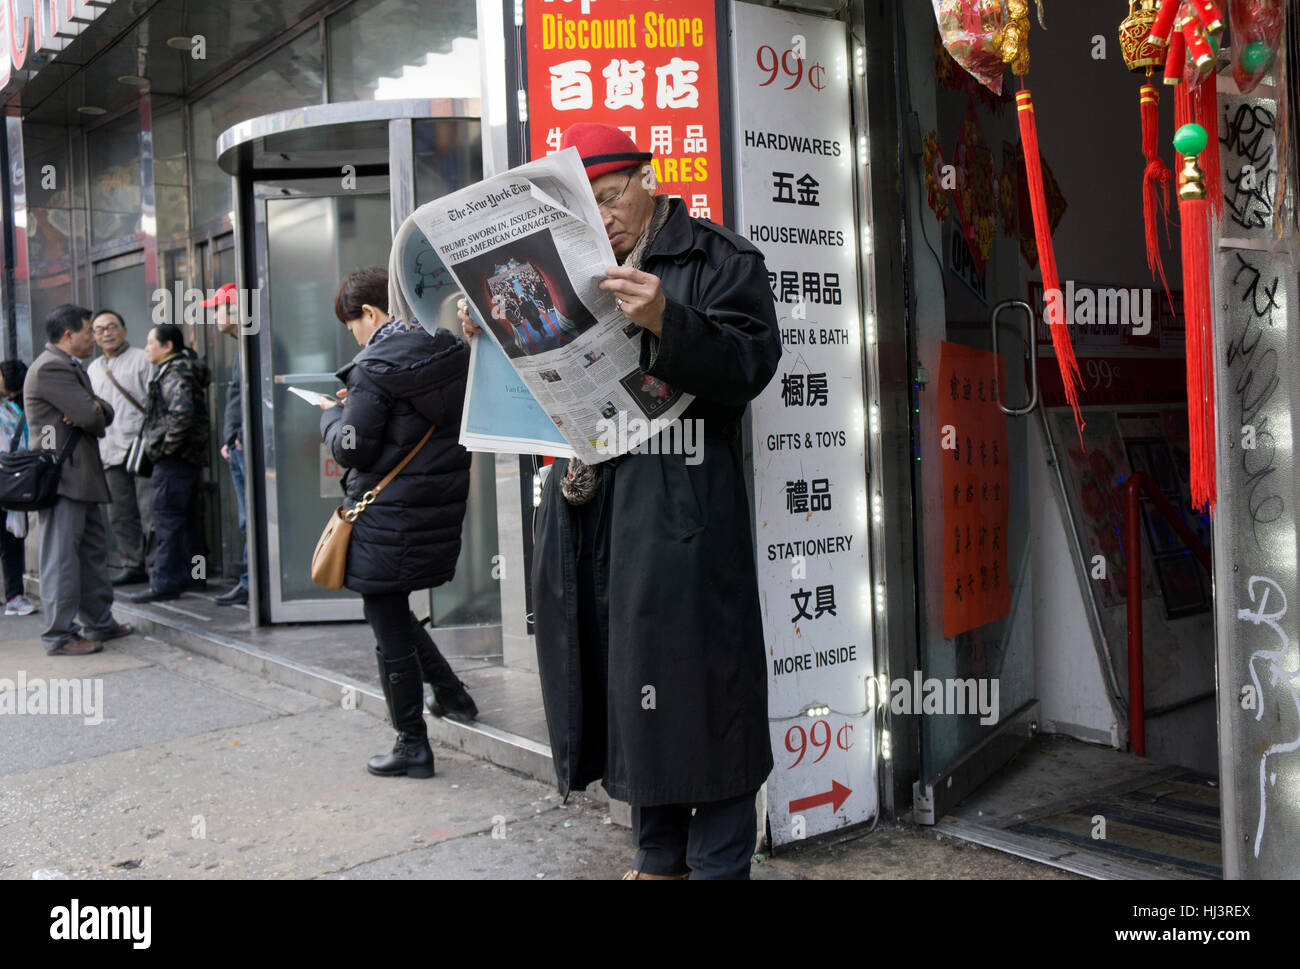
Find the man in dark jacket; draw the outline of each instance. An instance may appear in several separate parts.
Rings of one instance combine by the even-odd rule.
[[[46,318],[47,346],[32,364],[24,385],[24,406],[32,447],[60,451],[75,428],[81,435],[61,471],[55,506],[40,513],[40,593],[47,624],[41,639],[51,655],[81,655],[101,651],[102,641],[131,633],[131,626],[115,622],[112,614],[113,592],[107,569],[107,534],[100,506],[111,499],[97,443],[116,416],[110,403],[94,395],[90,379],[80,361],[94,352],[90,310],[78,306],[61,305]],[[84,637],[75,620],[79,612],[87,624]]]
[[[157,550],[149,589],[130,598],[137,603],[176,599],[195,581],[202,581],[206,571],[194,572],[196,561],[204,552],[200,495],[201,469],[206,462],[209,438],[207,404],[208,368],[184,343],[182,330],[173,324],[159,324],[149,331],[145,349],[157,370],[149,385],[149,398],[144,430],[146,453],[153,466],[153,511]]]
[[[532,585],[538,659],[559,790],[581,789],[598,778],[612,797],[630,802],[638,848],[633,878],[747,878],[756,838],[755,795],[773,766],[768,727],[765,651],[740,436],[744,410],[775,374],[782,350],[762,254],[746,241],[714,223],[690,218],[680,199],[656,198],[650,160],[621,131],[604,125],[578,124],[566,131],[561,144],[579,149],[616,259],[600,286],[614,293],[624,316],[640,327],[640,370],[696,398],[682,417],[702,430],[702,460],[654,447],[597,465],[591,497],[568,474],[570,461],[556,461],[545,483],[536,522]]]
[[[215,322],[219,332],[234,339],[238,348],[232,364],[231,376],[228,382],[220,454],[228,463],[236,500],[238,525],[241,533],[246,533],[246,490],[243,442],[242,383],[239,307],[235,284],[227,283],[220,287],[212,297],[203,303],[204,307],[215,308]],[[248,602],[247,544],[245,539],[240,576],[235,588],[213,600],[220,605],[242,605]]]

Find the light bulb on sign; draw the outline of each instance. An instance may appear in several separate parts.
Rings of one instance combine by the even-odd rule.
[[[528,121],[527,100],[527,92],[523,89],[517,90],[518,100],[519,120],[521,123]]]
[[[882,760],[888,761],[891,756],[891,740],[889,730],[881,730],[880,755]]]
[[[855,52],[855,67],[857,76],[863,76],[865,73],[865,49],[861,46],[857,46]]]

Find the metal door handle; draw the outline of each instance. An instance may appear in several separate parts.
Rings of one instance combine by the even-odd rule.
[[[992,333],[992,351],[996,357],[999,352],[999,319],[1002,313],[1009,308],[1023,310],[1027,324],[1027,343],[1030,365],[1030,377],[1029,381],[1030,399],[1028,405],[1022,408],[1010,408],[1003,403],[1000,388],[996,397],[997,404],[1004,413],[1010,416],[1025,416],[1034,410],[1038,402],[1037,367],[1037,356],[1034,335],[1035,320],[1033,311],[1029,304],[1022,300],[1007,300],[996,305],[991,312],[990,320]]]

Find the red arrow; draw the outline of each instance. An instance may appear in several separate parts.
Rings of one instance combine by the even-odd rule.
[[[832,806],[833,812],[838,812],[841,806],[853,791],[836,781],[832,781],[832,790],[826,792],[790,801],[789,808],[790,814],[828,804]]]

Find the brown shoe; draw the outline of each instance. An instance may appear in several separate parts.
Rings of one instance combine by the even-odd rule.
[[[104,641],[124,637],[132,634],[134,630],[132,625],[124,623],[115,623],[113,627],[103,634],[96,637],[97,641]]]
[[[651,874],[635,870],[630,870],[623,875],[621,880],[688,880],[690,876],[689,872],[681,875],[673,876],[668,876]]]
[[[47,655],[86,655],[102,651],[103,647],[101,642],[88,640],[80,638],[74,638],[64,642],[54,649],[47,651]]]

